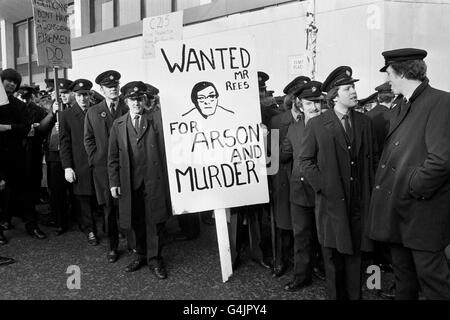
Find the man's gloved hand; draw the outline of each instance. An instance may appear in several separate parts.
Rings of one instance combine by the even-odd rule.
[[[117,199],[119,198],[121,194],[120,187],[111,187],[110,192],[111,190],[111,194],[113,198]]]

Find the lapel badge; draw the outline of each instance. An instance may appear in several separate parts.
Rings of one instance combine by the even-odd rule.
[[[106,117],[106,112],[103,111],[100,115],[103,119],[104,118]]]

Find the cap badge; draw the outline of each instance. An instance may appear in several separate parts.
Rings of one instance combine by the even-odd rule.
[[[311,89],[311,90],[313,93],[317,91],[317,89],[314,85]]]
[[[138,87],[134,87],[133,91],[134,89],[134,92],[137,92],[139,90]]]
[[[351,74],[351,73],[348,69],[346,72],[347,76],[349,76],[350,78]]]
[[[60,83],[60,87],[63,87],[63,83]]]
[[[114,76],[112,75],[110,75],[109,79],[112,80],[114,80]]]
[[[83,87],[85,85],[83,83],[79,83],[79,87]]]

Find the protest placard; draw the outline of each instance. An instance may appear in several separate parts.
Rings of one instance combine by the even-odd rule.
[[[5,105],[9,103],[9,100],[5,90],[2,82],[0,82],[0,106],[1,106]]]
[[[38,61],[38,65],[53,68],[72,68],[72,63],[71,40],[70,29],[67,22],[69,18],[67,9],[68,7],[67,0],[32,0],[34,24],[34,29],[37,49]]]
[[[183,32],[183,10],[159,16],[148,17],[143,20],[143,58],[146,59],[155,57],[155,44],[160,41],[175,40],[181,40]]]
[[[234,37],[219,37],[197,38],[192,40],[163,42],[157,45],[157,64],[160,68],[154,80],[165,79],[158,83],[160,92],[171,198],[174,214],[178,214],[264,203],[269,202],[264,141],[264,131],[261,126],[261,116],[259,100],[257,75],[255,64],[253,38],[244,36],[239,38]]]

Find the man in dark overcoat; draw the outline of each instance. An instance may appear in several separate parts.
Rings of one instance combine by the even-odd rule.
[[[118,258],[119,232],[118,227],[118,205],[111,196],[107,169],[108,143],[109,136],[113,121],[128,112],[128,108],[122,100],[119,100],[119,81],[121,77],[119,72],[113,70],[109,70],[98,75],[95,81],[100,87],[105,99],[98,104],[91,107],[87,112],[85,120],[84,133],[84,144],[88,157],[89,165],[93,170],[93,178],[98,204],[102,207],[104,215],[104,219],[109,240],[109,249],[107,254],[107,258],[110,263],[116,262]]]
[[[88,243],[94,246],[98,244],[97,232],[94,214],[95,198],[95,193],[92,175],[92,169],[89,165],[88,158],[84,145],[84,131],[85,115],[89,106],[89,93],[93,83],[88,80],[84,79],[79,79],[72,82],[71,89],[75,94],[76,103],[70,108],[64,111],[60,115],[59,135],[60,137],[60,156],[66,181],[73,184],[73,191],[79,212],[82,231],[87,235]]]
[[[357,103],[357,97],[354,84],[357,80],[352,78],[352,68],[343,65],[334,70],[323,83],[323,91],[327,92],[327,99],[333,108],[308,122],[299,157],[301,169],[316,193],[316,206],[315,210],[318,238],[322,248],[329,299],[361,299],[362,274],[361,251],[372,251],[372,242],[364,234],[375,167],[374,155],[375,141],[372,130],[371,120],[364,115],[353,110]]]
[[[291,251],[292,227],[291,220],[289,196],[289,178],[292,167],[292,158],[285,158],[281,159],[281,145],[285,138],[290,125],[300,120],[301,116],[301,112],[298,99],[291,92],[296,91],[299,87],[311,80],[308,77],[300,76],[294,79],[282,90],[288,94],[292,95],[291,104],[287,106],[288,110],[273,117],[270,121],[269,129],[271,130],[271,138],[276,131],[278,134],[278,150],[276,150],[279,161],[279,168],[276,174],[271,176],[272,186],[273,211],[276,228],[276,257],[273,272],[273,276],[278,277],[284,274],[288,265],[289,258]],[[271,150],[272,160],[275,155],[275,150]]]
[[[317,116],[321,113],[321,101],[323,97],[321,89],[322,83],[315,81],[311,81],[296,89],[294,96],[299,100],[300,108],[302,115],[299,120],[291,124],[281,147],[280,162],[293,161],[292,170],[287,172],[290,184],[289,190],[290,210],[290,216],[292,224],[294,252],[294,276],[292,280],[284,286],[286,291],[296,291],[312,283],[313,266],[317,263],[316,255],[320,252],[317,239],[314,215],[315,199],[315,194],[310,184],[308,183],[300,169],[300,164],[298,160],[301,148],[301,140],[304,135],[305,127],[308,121]]]
[[[450,273],[444,252],[445,248],[450,242],[450,93],[432,88],[426,76],[427,67],[423,60],[427,54],[425,50],[407,48],[383,52],[385,59],[385,66],[379,71],[386,72],[394,94],[401,94],[404,98],[392,117],[376,177],[370,207],[370,237],[375,240],[390,243],[392,259],[396,282],[396,299],[418,299],[418,293],[420,288],[427,299],[450,299]]]
[[[120,226],[125,229],[133,229],[136,239],[136,252],[134,260],[126,267],[125,271],[134,272],[147,263],[152,271],[159,279],[165,279],[167,275],[161,254],[162,244],[161,239],[164,223],[169,217],[167,207],[167,172],[165,168],[165,158],[162,127],[153,118],[154,114],[145,110],[146,100],[146,85],[140,81],[133,81],[125,85],[121,90],[126,103],[129,108],[129,112],[115,121],[111,130],[109,141],[108,168],[109,180],[112,197],[119,199],[119,212]]]

